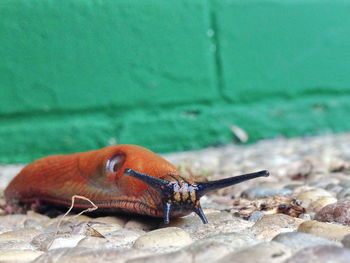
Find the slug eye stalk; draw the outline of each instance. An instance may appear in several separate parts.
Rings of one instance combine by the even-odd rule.
[[[129,169],[125,169],[124,174],[135,178],[142,181],[160,193],[162,197],[163,207],[163,216],[165,224],[169,224],[171,212],[175,212],[187,210],[194,211],[201,219],[204,224],[208,223],[206,218],[200,205],[199,199],[204,195],[211,191],[217,190],[259,177],[265,177],[269,176],[269,172],[266,170],[259,171],[254,173],[245,174],[224,179],[208,182],[196,182],[192,184],[184,180],[180,181],[180,180],[171,181],[158,178]]]

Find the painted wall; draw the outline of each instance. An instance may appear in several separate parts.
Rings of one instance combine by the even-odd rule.
[[[228,143],[236,139],[230,128],[238,125],[249,134],[249,141],[280,136],[297,136],[350,130],[350,0],[168,0],[120,1],[108,0],[1,0],[0,5],[0,163],[27,162],[44,155],[88,150],[118,143],[138,144],[159,152],[178,151]]]

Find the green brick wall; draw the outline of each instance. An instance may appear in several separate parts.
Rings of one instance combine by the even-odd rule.
[[[27,162],[44,155],[88,150],[116,143],[138,144],[159,152],[177,151],[234,142],[231,126],[236,125],[247,131],[252,142],[262,138],[281,136],[297,136],[350,130],[349,114],[350,110],[350,0],[182,0],[147,0],[141,1],[110,0],[0,0],[0,163]]]

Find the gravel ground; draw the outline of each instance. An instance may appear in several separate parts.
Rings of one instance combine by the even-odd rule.
[[[223,147],[206,149],[199,151],[171,154],[163,156],[178,166],[184,175],[194,177],[198,180],[212,180],[255,171],[267,169],[272,174],[267,178],[259,178],[218,191],[202,198],[201,202],[210,224],[203,225],[197,215],[191,215],[172,221],[166,227],[157,219],[116,215],[93,218],[86,214],[77,217],[71,216],[65,217],[56,233],[57,226],[62,216],[52,218],[30,211],[26,214],[5,215],[3,210],[0,217],[0,262],[91,262],[150,262],[154,263],[161,262],[257,262],[349,262],[350,254],[350,133],[345,134],[291,139],[281,138],[261,141],[257,144],[245,146],[230,145]],[[23,166],[19,165],[0,166],[0,193]]]

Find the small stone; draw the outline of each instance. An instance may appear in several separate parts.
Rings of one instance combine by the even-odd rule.
[[[341,180],[339,183],[339,185],[345,188],[350,188],[350,180]]]
[[[309,177],[308,178],[307,184],[312,187],[325,189],[327,185],[331,184],[332,183],[338,183],[339,181],[338,179],[330,177],[326,177],[324,173],[322,174],[313,174]]]
[[[115,231],[117,231],[121,229],[121,226],[117,224],[109,224],[98,222],[89,222],[88,224],[90,228],[91,228],[99,233],[104,236],[109,234]]]
[[[206,243],[211,242],[221,243],[229,246],[231,250],[235,250],[248,246],[254,245],[260,242],[254,238],[250,235],[241,233],[233,232],[229,233],[223,233],[212,236],[211,237],[200,240],[188,246],[195,249],[193,250],[197,250],[197,246],[201,246],[202,243]]]
[[[71,247],[75,247],[79,242],[81,240],[86,237],[84,236],[86,235],[66,235],[64,236],[59,236],[55,237],[48,249],[50,250],[60,248]]]
[[[123,228],[118,231],[113,232],[108,235],[106,235],[106,239],[113,244],[115,244],[116,245],[112,247],[128,247],[137,239],[141,236],[145,234],[145,232],[141,230],[135,229],[127,229]]]
[[[55,234],[53,233],[43,233],[34,237],[31,242],[31,245],[37,249],[43,251],[47,251],[52,243],[55,237]]]
[[[343,187],[337,184],[331,183],[329,184],[325,187],[325,191],[326,190],[333,193],[337,194],[338,193],[342,190],[343,190]],[[339,199],[338,195],[337,198]]]
[[[51,250],[45,253],[36,259],[33,263],[45,263],[49,262],[70,263],[96,262],[111,263],[123,263],[130,259],[146,256],[155,253],[149,250],[123,249],[94,249],[83,247],[75,247],[73,248],[60,248]]]
[[[162,219],[154,218],[136,218],[129,220],[124,226],[124,228],[131,229],[136,229],[146,231],[152,230],[158,228],[158,227],[160,224]]]
[[[106,238],[102,238],[98,237],[89,236],[82,239],[77,243],[76,247],[82,247],[95,249],[108,248],[108,244],[109,242]]]
[[[289,232],[295,231],[298,227],[303,221],[303,220],[297,218],[282,214],[273,214],[271,215],[266,215],[260,220],[255,223],[252,228],[252,233],[254,233],[256,238],[263,240],[269,241],[275,236],[280,233]]]
[[[181,228],[189,232],[192,232],[199,228],[203,226],[203,222],[201,220],[196,214],[192,213],[193,214],[184,217],[173,219],[170,222],[168,226]],[[208,212],[205,208],[204,212],[208,220],[209,224],[218,224],[224,221],[231,220],[232,220],[233,217],[231,213],[225,212],[220,212],[216,211]]]
[[[310,203],[322,197],[332,197],[332,195],[327,191],[321,188],[317,188],[315,189],[303,192],[298,195],[296,199],[302,202],[302,203],[304,207],[307,207],[311,204]]]
[[[0,234],[0,242],[3,241],[7,241],[12,240],[28,242],[29,243],[32,239],[34,237],[40,233],[42,233],[38,230],[33,228],[23,228],[14,231],[10,231]]]
[[[308,213],[304,214],[303,214],[298,217],[299,218],[305,221],[309,221],[312,220],[311,214],[306,214]]]
[[[291,189],[274,189],[259,187],[252,187],[254,188],[250,188],[242,192],[241,197],[249,199],[249,200],[262,198],[271,196],[280,195],[289,195],[293,192],[292,191]]]
[[[265,263],[279,263],[285,260],[290,257],[291,253],[291,249],[284,245],[276,242],[270,242],[266,243],[261,243],[229,254],[222,258],[220,258],[214,263],[240,263],[244,262]]]
[[[4,227],[9,227],[10,229],[21,228],[23,227],[23,224],[27,218],[27,216],[22,214],[11,214],[9,215],[1,216],[1,226]]]
[[[35,212],[31,210],[28,210],[27,213],[27,219],[33,220],[39,223],[44,223],[51,219],[48,216]]]
[[[31,262],[44,253],[40,251],[26,250],[0,250],[0,262],[16,262],[20,263],[25,262]]]
[[[343,238],[341,242],[342,242],[343,246],[347,248],[350,248],[350,234],[347,235]]]
[[[345,188],[340,191],[337,195],[337,198],[340,200],[350,200],[350,186],[349,188]]]
[[[33,249],[32,245],[28,242],[25,241],[9,240],[10,241],[6,241],[0,242],[0,250],[31,250]]]
[[[287,260],[286,259],[285,263],[307,263],[311,262],[324,263],[329,263],[333,262],[340,263],[348,263],[350,256],[350,250],[345,248],[335,246],[323,245],[321,246],[317,246],[309,247],[302,249],[298,251],[292,256]]]
[[[336,203],[337,201],[337,199],[333,197],[322,197],[310,203],[309,207],[308,208],[309,211],[317,212],[321,210],[324,207],[330,204]]]
[[[341,246],[340,242],[331,241],[325,238],[324,238],[310,234],[301,232],[286,232],[288,233],[283,233],[279,234],[272,239],[272,241],[278,242],[283,244],[292,249],[297,250],[307,247],[321,245],[332,245]]]
[[[105,238],[93,237],[86,237],[80,241],[77,245],[77,247],[101,248],[118,248],[131,247],[134,241],[138,238],[143,234],[145,234],[145,232],[138,230],[124,229],[123,227],[123,229],[113,232],[108,235],[105,236]]]
[[[119,225],[123,227],[129,219],[125,217],[119,216],[118,217],[114,216],[103,216],[105,217],[100,217],[94,218],[93,217],[92,222],[99,222],[107,224],[114,224]]]
[[[179,227],[187,231],[191,235],[192,239],[196,240],[205,238],[214,235],[221,233],[227,233],[232,232],[232,228],[237,232],[244,232],[245,230],[253,225],[253,223],[242,219],[237,217],[233,217],[232,214],[225,212],[216,212],[212,213],[207,213],[206,215],[209,222],[208,224],[203,224],[197,215],[192,215],[177,219],[170,222],[169,226]]]
[[[284,188],[292,190],[292,191],[297,188],[303,186],[303,184],[287,184],[289,185],[285,185]]]
[[[34,228],[39,230],[43,229],[43,228],[42,224],[35,220],[31,219],[26,219],[28,220],[25,220],[23,224],[25,228]]]
[[[323,208],[315,215],[315,219],[322,222],[336,222],[345,225],[350,225],[350,200],[343,200],[345,201],[340,201],[336,203],[327,205]]]
[[[264,217],[264,213],[263,213],[260,211],[254,211],[250,216],[248,220],[248,221],[256,223],[254,222],[256,222],[260,220]]]
[[[299,233],[300,232],[308,233],[333,240],[337,240],[340,241],[345,235],[350,234],[350,227],[341,225],[328,223],[320,222],[313,220],[311,221],[306,221],[301,224],[300,225],[298,229]]]
[[[135,242],[133,246],[135,248],[154,248],[175,247],[181,247],[192,243],[192,240],[189,234],[185,231],[179,228],[173,227],[167,227],[169,228],[158,229],[147,233],[138,238]]]

